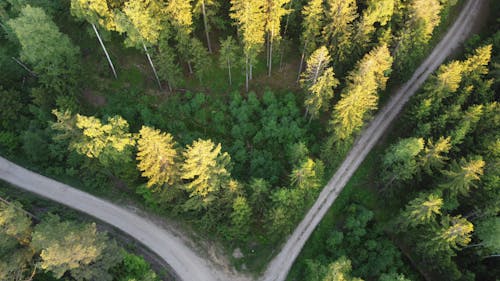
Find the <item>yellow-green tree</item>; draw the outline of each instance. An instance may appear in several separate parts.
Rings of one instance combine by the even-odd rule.
[[[191,7],[192,0],[170,0],[165,9],[167,16],[169,22],[173,29],[177,43],[177,48],[180,55],[182,59],[188,63],[189,70],[191,75],[193,72],[189,57],[191,56],[190,49],[191,40],[191,36],[193,29],[193,22],[192,5]]]
[[[312,52],[317,49],[318,42],[321,35],[321,31],[324,19],[324,11],[323,0],[311,0],[303,7],[302,14],[303,15],[302,30],[301,40],[303,45],[302,50],[301,60],[299,65],[299,69],[298,73],[297,82],[299,81],[301,74],[305,57]]]
[[[454,217],[446,216],[442,218],[440,227],[437,231],[436,236],[431,239],[428,243],[429,248],[434,248],[435,252],[437,250],[447,251],[452,250],[457,250],[461,247],[465,246],[470,243],[472,233],[474,229],[473,224],[466,219],[459,215]]]
[[[420,157],[419,161],[421,168],[429,174],[432,174],[432,170],[440,170],[448,159],[444,154],[447,154],[451,148],[451,137],[443,138],[445,137],[440,137],[435,143],[431,140],[428,140],[423,153]]]
[[[403,213],[402,212],[403,224],[405,225],[414,227],[415,226],[432,222],[435,220],[436,216],[441,214],[441,208],[443,204],[443,200],[440,196],[430,193],[432,194],[422,194],[408,203]]]
[[[326,41],[325,42],[327,46],[330,46],[330,50],[335,65],[344,61],[350,53],[352,46],[352,37],[354,29],[354,22],[358,17],[356,1],[354,0],[326,0],[328,8],[326,14],[325,21],[325,25],[323,29],[323,35]]]
[[[451,164],[451,169],[443,172],[443,174],[447,177],[447,181],[441,185],[441,187],[451,192],[451,194],[455,195],[459,194],[463,195],[467,195],[469,192],[471,187],[476,187],[476,182],[479,181],[481,176],[483,175],[485,163],[481,158],[475,158],[468,160],[462,159],[458,162],[454,160]]]
[[[326,108],[330,99],[334,96],[333,88],[337,86],[339,82],[334,76],[333,68],[328,66],[331,64],[331,59],[328,50],[324,45],[315,51],[314,51],[307,61],[307,66],[306,71],[302,73],[300,83],[302,88],[307,92],[306,97],[304,102],[306,107],[306,116],[309,112],[312,118],[318,118],[321,110]]]
[[[246,89],[248,91],[249,87],[249,82],[252,78],[252,68],[258,54],[261,50],[262,45],[264,41],[266,17],[265,8],[265,0],[231,0],[230,16],[236,22],[241,39],[243,43],[243,50],[245,57]]]
[[[379,89],[384,89],[387,79],[386,75],[391,68],[392,62],[392,58],[386,45],[385,44],[374,49],[369,53],[359,62],[354,70],[350,72],[347,78],[347,84],[342,92],[340,101],[335,105],[331,125],[336,140],[342,141],[348,139],[362,127],[364,121],[367,117],[369,112],[377,108],[378,98],[377,93]]]
[[[116,71],[109,55],[101,37],[97,29],[96,24],[98,24],[104,28],[108,30],[116,30],[116,25],[114,19],[114,14],[111,8],[106,0],[71,0],[71,14],[80,19],[88,21],[91,24],[100,44],[104,52],[109,64],[115,78],[117,78]]]
[[[272,75],[271,74],[272,68],[272,64],[273,42],[281,39],[280,28],[281,30],[281,21],[282,17],[290,13],[292,10],[285,8],[290,2],[292,0],[264,0],[264,9],[266,16],[265,30],[267,33],[267,54],[268,76]]]
[[[188,145],[183,153],[184,161],[181,167],[181,178],[188,181],[185,186],[190,195],[190,200],[186,201],[186,209],[199,210],[208,207],[228,182],[230,177],[230,173],[227,169],[230,162],[230,157],[228,153],[222,151],[221,143],[216,145],[210,140],[200,140],[194,141],[192,145]]]
[[[226,39],[221,41],[220,48],[219,63],[220,67],[228,69],[229,85],[232,85],[232,74],[231,70],[237,62],[238,48],[237,44],[236,46],[236,41],[230,36],[229,35]]]
[[[164,133],[159,130],[145,126],[143,126],[139,133],[139,138],[137,142],[137,153],[138,167],[144,177],[148,178],[147,186],[150,187],[156,186],[161,187],[174,184],[178,179],[179,171],[177,165],[177,157],[176,144],[172,136],[168,133]]]
[[[329,265],[327,272],[322,281],[364,281],[360,278],[354,277],[351,276],[352,266],[350,260],[344,256],[342,256],[334,262]]]

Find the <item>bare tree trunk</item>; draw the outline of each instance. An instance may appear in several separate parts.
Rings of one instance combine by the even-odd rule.
[[[203,0],[202,3],[202,7],[203,19],[204,23],[205,31],[207,42],[208,49],[210,54],[212,54],[212,50],[209,33],[208,30],[208,21],[206,13],[205,5],[205,1]]]
[[[269,53],[270,37],[270,33],[267,33],[266,51],[266,66],[269,66]]]
[[[248,53],[246,56],[245,68],[246,72],[246,92],[248,92],[249,88],[249,62]]]
[[[117,79],[117,75],[113,64],[108,53],[106,48],[95,25],[96,24],[92,24],[92,26],[97,37],[105,54],[109,64],[112,70],[113,74],[115,78],[116,79]]]
[[[229,81],[229,85],[232,85],[232,80],[231,69],[231,65],[228,57],[227,61],[228,67]]]
[[[21,61],[14,57],[11,57],[14,61],[27,71],[28,73],[34,77],[37,77],[37,74],[31,70],[24,64]]]
[[[157,72],[152,61],[149,53],[145,44],[143,42],[143,47],[146,53],[148,60],[153,71],[157,82],[160,89],[161,91],[162,87],[159,78],[157,74]]]
[[[272,66],[272,55],[273,49],[274,33],[274,29],[272,29],[270,39],[269,56],[268,74],[269,78],[271,76]]]
[[[305,58],[305,54],[307,45],[307,42],[304,43],[304,48],[302,52],[301,58],[299,66],[298,76],[297,79],[297,83],[299,82],[301,73],[302,73],[303,63]]]
[[[193,71],[190,61],[187,62],[188,66],[189,72],[191,74],[193,74]]]
[[[250,80],[253,80],[253,65],[251,61],[250,64],[250,69],[249,76]]]

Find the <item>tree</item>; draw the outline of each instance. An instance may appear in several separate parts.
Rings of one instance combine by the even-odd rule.
[[[197,78],[199,79],[200,83],[202,83],[202,79],[207,76],[208,72],[210,71],[211,63],[211,58],[208,53],[206,49],[202,45],[201,41],[196,38],[192,38],[190,48],[190,60],[194,65],[194,71]]]
[[[116,281],[155,281],[159,280],[155,272],[151,269],[149,264],[145,261],[143,257],[128,253],[124,253],[124,256],[122,262],[116,271],[113,275],[117,277]]]
[[[220,144],[216,145],[210,140],[200,140],[194,141],[192,145],[188,145],[183,154],[185,160],[181,167],[181,178],[188,181],[186,188],[190,195],[191,199],[186,202],[186,208],[197,210],[208,207],[216,197],[219,192],[223,189],[230,176],[229,172],[227,169],[230,162],[230,156],[227,152],[221,153],[222,148]]]
[[[354,27],[353,22],[358,18],[356,0],[329,0],[326,1],[328,8],[326,14],[326,23],[323,29],[323,35],[325,38],[325,43],[331,47],[330,51],[332,55],[334,64],[342,63],[350,53],[352,46],[352,35]]]
[[[221,44],[220,50],[219,63],[220,67],[228,69],[229,85],[232,85],[232,75],[231,68],[236,64],[238,56],[238,48],[234,39],[230,36],[228,36],[225,40],[221,40],[220,46]]]
[[[142,172],[142,176],[147,177],[148,181],[147,186],[151,187],[155,186],[159,187],[163,187],[166,185],[172,185],[177,179],[178,175],[177,158],[176,143],[171,135],[149,127],[143,126],[139,133],[139,138],[137,142],[137,153],[138,167]]]
[[[106,0],[71,0],[71,12],[76,18],[88,21],[92,26],[94,31],[105,54],[112,71],[116,80],[117,75],[113,64],[105,46],[97,29],[95,24],[98,24],[108,30],[115,30],[114,15]]]
[[[157,56],[158,63],[158,73],[159,79],[166,80],[170,92],[180,84],[183,80],[181,71],[179,66],[176,60],[176,56],[173,49],[169,46],[168,42],[168,38],[161,38],[159,44]]]
[[[246,84],[246,91],[248,92],[249,87],[247,82],[252,79],[252,66],[254,63],[264,41],[265,27],[265,19],[264,0],[231,0],[230,17],[235,20],[238,27],[239,33],[242,38],[243,44],[243,52],[245,56]]]
[[[410,279],[406,278],[403,274],[395,273],[383,273],[378,280],[379,281],[411,281]]]
[[[40,265],[42,269],[53,272],[54,277],[61,278],[65,272],[74,270],[80,267],[87,266],[96,261],[105,250],[107,239],[105,235],[97,232],[95,224],[90,224],[82,225],[67,221],[61,222],[57,215],[50,215],[35,227],[32,238],[32,246],[37,251],[41,251],[40,255],[41,261]],[[105,276],[100,277],[104,281]]]
[[[317,190],[321,186],[323,174],[324,167],[322,162],[318,160],[317,162],[313,161],[313,160],[309,158],[306,160],[299,166],[292,170],[290,177],[292,185],[306,192],[306,194],[311,191]]]
[[[348,74],[346,86],[342,92],[340,101],[335,105],[331,125],[333,129],[336,140],[344,141],[348,139],[361,128],[369,112],[377,108],[377,104],[378,100],[377,91],[385,88],[385,84],[388,78],[386,76],[390,69],[392,64],[392,58],[386,45],[382,45],[374,49],[361,60],[353,71]]]
[[[209,35],[210,27],[208,23],[208,16],[214,16],[212,15],[216,13],[215,12],[214,10],[218,7],[219,4],[214,0],[196,0],[195,4],[194,5],[194,9],[195,13],[199,13],[201,10],[201,13],[203,17],[203,21],[204,27],[207,43],[208,50],[210,54],[212,53],[212,49]]]
[[[352,267],[351,265],[351,261],[344,256],[342,256],[334,262],[332,263],[328,266],[328,270],[325,277],[324,276],[323,281],[364,281],[360,278],[350,276],[351,274]]]
[[[302,78],[300,81],[302,88],[308,92],[305,100],[306,114],[310,113],[312,118],[318,118],[320,111],[326,107],[329,101],[334,96],[333,88],[339,84],[338,80],[334,78],[333,68],[327,66],[332,62],[326,47],[322,46],[318,50],[314,51],[307,61],[307,70],[302,74]]]
[[[453,161],[450,166],[450,170],[442,172],[447,177],[447,181],[441,185],[442,189],[449,190],[452,195],[460,194],[465,196],[468,194],[471,187],[476,187],[475,181],[478,181],[483,174],[485,163],[481,158],[473,158],[467,161],[463,157],[459,162]]]
[[[232,233],[232,237],[239,241],[244,241],[247,239],[250,232],[252,214],[252,210],[247,202],[246,198],[242,196],[239,196],[234,200],[232,208],[233,210],[231,214]]]
[[[291,0],[264,0],[264,9],[266,16],[265,29],[267,33],[267,54],[268,76],[272,75],[271,74],[272,66],[272,62],[273,44],[275,40],[279,40],[281,36],[280,37],[281,21],[282,17],[290,13],[292,11],[285,7],[290,3]]]
[[[391,186],[394,181],[403,181],[411,179],[418,171],[419,167],[417,160],[419,153],[424,149],[424,140],[420,138],[408,138],[400,141],[389,149],[385,154],[382,161],[383,169],[383,178],[386,186]]]
[[[441,221],[441,227],[437,231],[436,236],[426,243],[428,243],[430,248],[435,248],[435,251],[448,251],[453,249],[457,250],[461,247],[466,246],[471,240],[471,234],[474,228],[473,224],[466,219],[459,215],[452,217],[448,216],[444,216]]]
[[[29,238],[32,231],[31,227],[32,221],[26,214],[22,208],[21,204],[17,202],[13,202],[9,204],[3,203],[5,202],[0,202],[0,233],[2,233],[16,239],[20,243],[25,245],[29,244]]]
[[[304,60],[306,56],[317,48],[317,41],[321,34],[321,30],[324,18],[323,7],[323,0],[311,0],[304,6],[302,11],[303,19],[302,26],[303,32],[302,30],[301,40],[303,45],[302,50],[301,60],[299,66],[297,81],[298,82],[301,76],[302,69]]]
[[[422,224],[427,224],[435,220],[436,216],[441,214],[441,208],[443,204],[443,199],[439,195],[431,193],[432,194],[426,194],[422,193],[416,198],[409,202],[406,206],[405,210],[402,214],[405,225],[408,225],[413,227]]]
[[[162,6],[157,1],[151,0],[143,0],[133,1],[133,0],[125,3],[123,9],[126,19],[123,19],[117,22],[119,27],[118,31],[127,33],[126,44],[137,48],[142,48],[146,54],[149,62],[153,71],[159,87],[161,88],[161,84],[158,75],[147,48],[146,44],[151,45],[156,45],[160,37],[160,34],[164,27],[162,15],[165,15]]]
[[[448,158],[442,154],[448,153],[451,148],[451,137],[443,138],[445,137],[440,137],[436,143],[433,143],[431,139],[427,140],[427,143],[422,154],[419,159],[419,164],[422,168],[425,171],[429,174],[432,174],[432,169],[439,170],[444,166],[445,162]]]
[[[166,14],[170,24],[173,28],[175,36],[177,43],[177,48],[183,60],[187,62],[191,75],[193,70],[189,61],[190,55],[190,48],[192,29],[193,29],[192,8],[191,4],[192,0],[170,0],[165,9]]]
[[[50,18],[41,8],[36,8],[28,5],[21,9],[21,15],[14,19],[10,19],[7,23],[13,30],[21,45],[21,50],[20,55],[22,60],[33,66],[34,72],[38,74],[40,82],[48,89],[54,90],[56,93],[63,94],[71,93],[74,89],[77,82],[79,67],[78,57],[80,53],[79,49],[71,43],[69,37],[61,33],[58,28]]]
[[[500,254],[500,217],[491,217],[481,220],[477,223],[475,233],[481,243],[474,245],[469,246],[479,246],[485,249],[486,251],[482,250],[480,253],[488,255]]]

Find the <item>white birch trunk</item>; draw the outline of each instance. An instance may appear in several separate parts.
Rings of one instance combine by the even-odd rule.
[[[209,33],[208,30],[208,21],[205,8],[205,1],[203,0],[202,3],[202,7],[203,19],[204,23],[205,31],[207,42],[208,49],[210,54],[212,54],[212,50]]]
[[[229,85],[232,85],[232,79],[231,70],[231,66],[229,58],[227,60],[228,69],[229,81]]]
[[[117,75],[113,64],[108,53],[106,48],[95,25],[96,24],[91,24],[98,39],[105,54],[109,64],[112,70],[113,74],[115,78],[116,79],[117,79]]]
[[[149,53],[145,44],[143,42],[143,47],[146,53],[148,60],[153,71],[157,82],[160,89],[162,89],[162,87],[159,78],[157,74],[157,72],[152,61]]]

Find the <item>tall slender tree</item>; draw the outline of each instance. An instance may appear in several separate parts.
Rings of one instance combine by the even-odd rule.
[[[172,26],[175,35],[175,39],[177,42],[177,48],[182,60],[187,62],[190,74],[193,74],[192,66],[190,62],[191,53],[190,52],[191,37],[193,30],[193,22],[192,5],[191,7],[192,0],[172,0],[167,3],[166,9],[166,13],[171,26]]]
[[[259,53],[264,42],[265,28],[265,0],[231,0],[231,18],[236,21],[243,44],[243,50],[245,58],[246,86],[247,93],[249,89],[249,82],[252,78],[252,70],[258,53]]]
[[[451,169],[442,173],[449,179],[441,186],[441,187],[450,191],[454,195],[458,194],[467,195],[471,187],[476,187],[476,181],[480,180],[480,177],[483,175],[485,163],[482,159],[478,158],[474,158],[469,160],[468,161],[462,158],[459,162],[453,161],[451,165]]]
[[[303,66],[304,61],[306,56],[316,50],[317,46],[317,42],[321,35],[321,31],[324,18],[323,5],[323,0],[310,0],[303,8],[302,13],[303,17],[302,28],[303,29],[301,37],[302,45],[302,52],[297,79],[297,82],[299,82]]]
[[[266,18],[265,29],[267,33],[267,56],[268,76],[272,75],[271,74],[272,68],[272,63],[273,43],[281,38],[280,29],[281,31],[281,21],[282,17],[292,12],[287,7],[291,0],[265,0],[264,5],[264,10],[266,14]]]
[[[232,85],[232,70],[237,62],[238,46],[237,48],[236,41],[230,36],[228,36],[225,40],[221,41],[221,44],[219,60],[219,65],[223,68],[227,68],[228,70],[229,85]]]
[[[194,7],[194,13],[197,14],[201,13],[203,20],[204,27],[208,50],[211,55],[212,51],[212,48],[211,43],[210,36],[209,34],[210,30],[209,19],[208,21],[209,16],[213,16],[215,14],[215,10],[218,8],[219,4],[216,0],[195,0]]]
[[[402,215],[403,221],[405,225],[408,225],[413,227],[418,225],[425,224],[435,221],[437,215],[441,215],[441,208],[443,204],[443,199],[439,196],[435,194],[431,193],[432,194],[421,194],[416,198],[408,203]]]
[[[384,89],[387,79],[386,75],[391,68],[392,62],[392,58],[386,45],[385,44],[374,49],[361,60],[353,71],[349,73],[346,86],[342,92],[341,99],[335,106],[331,123],[336,139],[341,141],[348,139],[361,128],[366,117],[369,112],[377,108],[378,97],[377,93],[379,89]]]
[[[114,15],[106,0],[71,0],[71,14],[78,18],[85,20],[91,24],[101,46],[104,52],[109,64],[115,78],[117,78],[116,71],[108,52],[98,31],[96,24],[98,24],[104,28],[108,30],[115,30]]]

